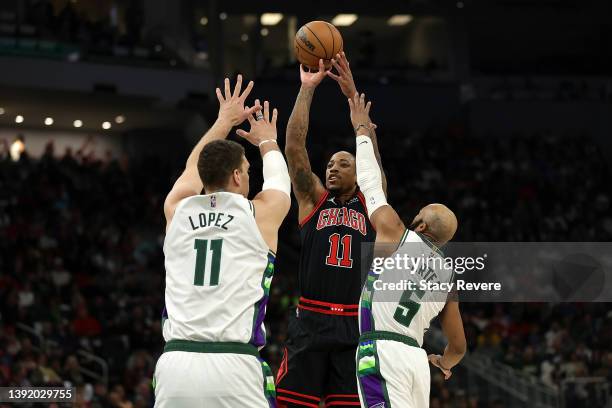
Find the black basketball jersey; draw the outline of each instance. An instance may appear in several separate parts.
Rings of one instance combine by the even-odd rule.
[[[374,243],[376,233],[368,217],[364,195],[359,190],[354,197],[343,204],[339,203],[326,190],[310,215],[300,223],[300,230],[302,249],[300,254],[299,277],[300,295],[305,298],[318,301],[348,305],[358,305],[364,277],[371,261],[369,254],[362,254],[362,243]],[[368,265],[361,264],[366,261]]]

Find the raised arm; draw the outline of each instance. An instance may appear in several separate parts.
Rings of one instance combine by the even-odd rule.
[[[291,186],[286,162],[277,145],[277,133],[276,126],[278,114],[277,109],[273,109],[271,118],[269,104],[266,100],[263,106],[263,116],[259,116],[257,120],[252,115],[248,115],[250,126],[249,132],[239,129],[236,133],[254,145],[259,147],[263,162],[263,169],[264,183],[261,191],[252,201],[255,208],[255,219],[263,237],[270,249],[276,252],[278,241],[278,230],[288,212],[291,205],[290,192]]]
[[[385,172],[382,163],[381,157],[379,151],[376,132],[375,133],[376,126],[370,126],[369,131],[369,135],[372,142],[373,147],[375,156],[379,167],[381,172],[382,184],[382,188],[386,197],[388,197],[387,190],[387,181]]]
[[[257,104],[248,110],[244,110],[244,103],[254,85],[251,80],[245,89],[241,94],[242,76],[238,75],[233,94],[230,89],[230,80],[225,78],[225,84],[224,95],[218,87],[216,91],[220,106],[218,116],[215,122],[197,144],[188,157],[184,171],[177,180],[166,198],[164,205],[164,210],[167,226],[169,225],[179,202],[185,198],[201,193],[204,187],[200,178],[197,168],[198,159],[203,147],[211,141],[226,138],[233,126],[239,125],[252,113],[262,108]]]
[[[351,112],[351,120],[356,131],[356,159],[357,181],[360,188],[365,197],[369,217],[372,224],[376,229],[377,233],[376,242],[385,243],[395,243],[400,241],[406,229],[398,214],[387,202],[385,193],[383,189],[383,179],[382,172],[376,157],[372,137],[373,125],[369,120],[369,113],[372,102],[365,103],[365,94],[360,95],[355,94],[353,98],[348,100]]]
[[[326,74],[338,83],[342,92],[346,98],[351,99],[358,93],[353,77],[349,62],[344,52],[340,52],[335,58],[331,60],[333,66],[337,73],[337,75],[330,70]],[[369,134],[372,141],[376,158],[381,171],[383,190],[387,197],[387,182],[380,155],[377,142],[377,137],[375,131],[375,127],[369,127]],[[357,124],[357,127],[367,125],[364,123],[362,124]],[[370,118],[368,118],[368,124],[371,123]],[[356,132],[359,131],[353,125]]]
[[[319,71],[315,73],[306,72],[300,64],[301,87],[287,125],[285,151],[292,184],[299,206],[299,220],[305,218],[312,210],[325,190],[321,181],[312,171],[306,147],[306,139],[308,131],[310,107],[316,87],[325,77],[325,70],[322,59],[319,63]]]

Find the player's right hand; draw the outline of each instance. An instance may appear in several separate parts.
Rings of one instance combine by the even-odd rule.
[[[307,71],[305,67],[300,63],[300,76],[301,82],[303,87],[314,88],[325,78],[326,74],[325,68],[322,58],[319,61],[319,70],[315,72],[311,72]]]
[[[440,361],[442,357],[441,355],[431,354],[429,356],[428,354],[428,359],[431,364],[437,367],[441,370],[444,375],[445,380],[447,380],[451,377],[452,373],[450,369],[443,368],[440,363]]]
[[[254,82],[250,81],[247,86],[241,94],[242,79],[242,75],[237,75],[237,80],[233,94],[230,89],[230,81],[228,77],[224,79],[225,89],[223,95],[219,88],[216,88],[216,94],[220,104],[218,116],[218,120],[226,123],[232,126],[236,126],[242,123],[249,116],[262,109],[261,106],[257,104],[245,111],[244,103],[254,86]]]

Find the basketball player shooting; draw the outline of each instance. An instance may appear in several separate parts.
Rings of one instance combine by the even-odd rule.
[[[466,351],[466,341],[457,299],[447,297],[445,292],[442,298],[439,292],[430,292],[417,289],[403,292],[399,301],[392,302],[374,289],[376,280],[383,279],[386,271],[378,273],[371,269],[362,292],[359,313],[360,333],[359,346],[356,361],[361,407],[372,408],[421,408],[429,406],[430,375],[428,360],[442,371],[447,380],[451,375],[451,369],[460,362]],[[356,162],[358,183],[366,199],[369,218],[377,231],[376,244],[385,244],[416,258],[426,253],[431,257],[444,257],[440,248],[452,238],[457,228],[457,220],[452,211],[442,204],[431,204],[424,207],[414,219],[409,229],[405,227],[397,213],[387,202],[383,187],[380,165],[371,136],[370,112],[371,102],[365,103],[365,95],[356,93],[349,100],[352,122],[356,130]],[[443,332],[449,341],[443,355],[427,355],[422,346],[424,333],[433,318],[439,314]],[[428,279],[440,283],[453,281],[453,272],[434,263],[434,267],[419,269],[413,277],[426,272]],[[403,277],[412,279],[410,271],[403,271]],[[365,126],[357,128],[363,122]]]
[[[241,93],[242,78],[239,74],[233,93],[226,77],[224,93],[216,89],[220,106],[217,120],[192,151],[183,172],[166,198],[164,209],[167,223],[164,247],[166,275],[165,306],[162,329],[166,345],[157,363],[154,377],[155,407],[165,408],[220,407],[276,407],[274,380],[268,365],[259,357],[259,349],[265,345],[265,331],[263,323],[273,273],[279,228],[290,207],[290,182],[287,166],[276,142],[277,109],[270,112],[269,102],[264,102],[263,110],[257,99],[254,107],[243,106],[253,87],[252,80]],[[252,201],[247,199],[249,192],[249,163],[240,144],[225,139],[233,127],[246,120],[250,123],[250,131],[238,130],[238,134],[259,148],[262,157],[264,185]]]
[[[299,268],[299,284],[300,298],[296,314],[290,317],[287,342],[277,376],[278,404],[282,407],[317,407],[321,399],[328,405],[358,405],[357,387],[354,372],[354,359],[358,338],[358,300],[362,285],[361,266],[362,259],[361,248],[363,242],[374,242],[375,231],[368,219],[364,199],[356,184],[355,161],[353,154],[343,151],[335,153],[327,164],[325,186],[312,171],[306,147],[310,107],[316,87],[327,75],[337,81],[346,97],[354,94],[356,90],[348,62],[344,54],[338,54],[332,63],[338,73],[326,72],[322,59],[319,63],[319,71],[309,73],[300,65],[301,87],[288,123],[285,150],[294,191],[298,201],[300,234],[302,245]]]

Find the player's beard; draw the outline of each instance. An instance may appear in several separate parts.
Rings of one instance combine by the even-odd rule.
[[[357,189],[354,191],[358,191],[358,187],[355,185],[346,188],[345,189],[343,185],[337,185],[330,187],[326,187],[329,192],[330,196],[334,197],[350,193],[355,188]]]
[[[342,192],[342,187],[338,185],[333,186],[329,187],[328,188],[331,196],[335,196],[341,194]]]

